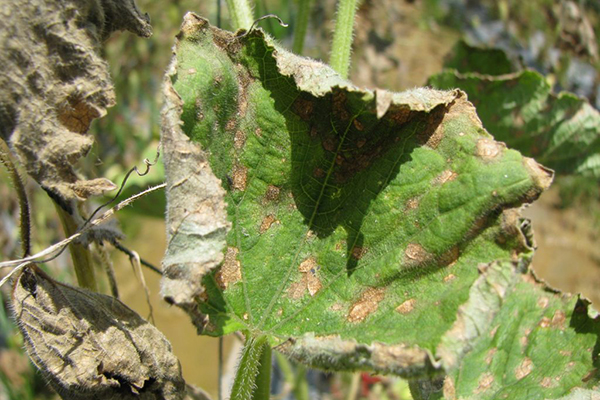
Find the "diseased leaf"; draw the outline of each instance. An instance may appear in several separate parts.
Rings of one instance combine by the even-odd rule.
[[[163,137],[167,162],[169,247],[166,256],[162,295],[192,313],[197,326],[209,335],[222,335],[238,330],[267,334],[278,349],[307,364],[336,369],[369,369],[409,376],[438,372],[448,361],[435,353],[454,324],[458,309],[470,297],[470,288],[489,265],[527,265],[533,249],[515,207],[534,200],[550,183],[552,174],[533,161],[493,140],[484,129],[463,92],[417,89],[401,93],[361,89],[342,79],[326,65],[287,53],[257,29],[239,36],[210,27],[207,21],[193,14],[186,15],[176,46],[176,55],[166,77]],[[458,340],[450,352],[463,354],[471,344]]]
[[[498,307],[486,308],[476,297],[469,300],[470,306],[463,306],[456,324],[462,327],[485,319],[485,324],[478,327],[485,334],[480,334],[477,339],[472,341],[472,350],[462,358],[461,366],[446,377],[443,387],[443,397],[447,399],[518,399],[522,398],[533,399],[576,398],[594,398],[568,396],[573,388],[588,389],[597,394],[600,389],[598,369],[600,322],[596,312],[588,309],[589,303],[574,296],[557,292],[536,281],[533,276],[515,270],[513,274],[504,274],[504,279],[498,280],[498,274],[484,275],[481,283],[495,288]],[[487,290],[481,290],[489,296],[494,292]]]
[[[470,73],[463,74],[448,70],[429,78],[429,84],[440,89],[459,88],[467,93],[470,100],[476,105],[478,114],[486,128],[493,133],[495,138],[531,157],[562,174],[582,174],[594,177],[600,177],[600,114],[585,100],[565,91],[554,96],[550,87],[542,75],[533,71],[523,71],[515,74],[493,77]]]
[[[126,29],[145,37],[152,35],[148,16],[140,13],[133,0],[67,1],[32,0],[28,1],[9,0],[1,2],[0,9],[3,23],[0,32],[0,85],[3,89],[0,93],[0,135],[16,152],[29,174],[67,211],[75,213],[72,201],[80,201],[115,188],[114,184],[103,178],[82,181],[76,174],[72,166],[88,152],[94,139],[85,135],[92,120],[103,116],[108,108],[115,104],[114,92],[106,63],[100,56],[101,41],[106,39],[112,32]]]
[[[171,346],[161,332],[115,298],[62,284],[53,280],[36,267],[24,269],[16,280],[13,291],[13,309],[15,318],[25,339],[25,347],[31,359],[63,399],[76,400],[107,399],[183,399],[186,389],[177,358],[172,354]]]

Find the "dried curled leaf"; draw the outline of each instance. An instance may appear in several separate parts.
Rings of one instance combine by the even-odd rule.
[[[25,346],[30,357],[63,399],[182,399],[186,391],[178,360],[172,353],[170,344],[161,332],[115,298],[56,282],[36,267],[22,271],[16,281],[13,291],[14,316],[25,339]]]
[[[113,31],[128,30],[145,37],[152,35],[148,16],[140,13],[133,0],[77,1],[65,1],[33,0],[29,1],[7,0],[0,5],[3,27],[0,31],[0,85],[3,89],[0,93],[0,136],[11,145],[31,176],[67,211],[73,212],[72,200],[81,200],[113,189],[114,185],[105,179],[80,180],[71,166],[88,152],[94,139],[85,135],[92,120],[104,116],[108,107],[115,105],[115,97],[106,62],[99,56],[100,45]]]

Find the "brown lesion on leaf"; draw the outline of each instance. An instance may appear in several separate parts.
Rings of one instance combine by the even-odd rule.
[[[366,247],[354,246],[352,249],[351,254],[352,258],[356,259],[354,260],[359,260],[363,258],[363,256],[367,253],[367,249]]]
[[[434,178],[433,183],[435,185],[441,185],[447,182],[455,180],[458,175],[457,173],[451,170],[443,170],[439,175]]]
[[[479,394],[484,392],[490,388],[494,382],[494,377],[491,372],[486,372],[480,378],[478,383],[478,387],[475,389],[474,394]]]
[[[247,169],[245,166],[235,163],[232,173],[232,189],[237,190],[243,191],[246,189],[247,179]]]
[[[418,201],[420,200],[419,197],[412,197],[414,198],[410,198],[406,203],[405,207],[405,211],[408,211],[413,210],[418,208],[420,202]]]
[[[281,189],[278,187],[273,185],[269,185],[265,193],[265,200],[269,201],[269,202],[273,201],[277,201],[279,198],[280,193]]]
[[[416,243],[409,243],[405,251],[405,263],[409,266],[415,265],[419,265],[427,262],[431,260],[432,258],[431,254],[426,251],[420,244]]]
[[[396,311],[397,312],[404,315],[408,314],[413,311],[414,307],[416,303],[416,299],[412,298],[405,301],[401,304],[395,309]]]
[[[274,215],[270,214],[265,217],[264,217],[262,221],[259,229],[259,233],[262,234],[266,232],[274,223],[278,222]]]
[[[564,331],[565,327],[566,316],[563,310],[556,310],[554,314],[550,323],[551,327],[557,328]]]
[[[351,306],[347,318],[348,321],[354,323],[361,322],[377,310],[379,303],[384,299],[385,293],[385,288],[369,288],[361,294],[360,299]]]
[[[236,127],[237,123],[235,118],[230,118],[225,125],[225,129],[228,131],[233,131]],[[236,146],[237,142],[236,144],[234,139],[234,146]],[[237,136],[237,131],[236,134]]]
[[[228,247],[225,256],[223,263],[220,269],[216,275],[216,279],[217,283],[221,289],[225,290],[231,285],[241,280],[242,279],[240,262],[238,261],[237,256],[239,252],[238,248],[232,247]]]
[[[544,296],[541,296],[537,301],[537,306],[542,309],[546,309],[547,308],[549,304],[549,300],[548,297]]]
[[[315,295],[322,288],[322,284],[318,275],[318,271],[320,268],[317,263],[315,257],[311,256],[303,261],[299,266],[298,269],[301,275],[301,280],[291,284],[288,290],[288,295],[291,299],[296,300],[303,297],[307,291],[311,297]]]
[[[490,332],[490,336],[491,338],[495,337],[496,334],[499,327],[500,326],[495,326]]]
[[[330,308],[331,311],[337,312],[341,311],[346,307],[341,303],[334,303]]]
[[[305,98],[301,96],[296,99],[292,105],[292,111],[297,115],[304,121],[308,121],[312,118],[314,110],[314,101]]]
[[[485,161],[491,161],[495,159],[502,154],[506,147],[503,142],[497,142],[492,139],[482,138],[477,141],[476,148],[476,156],[480,158]]]
[[[359,131],[363,131],[364,130],[364,126],[357,117],[353,121],[353,125],[355,129]],[[361,147],[360,145],[359,147]]]
[[[531,158],[523,157],[523,164],[529,173],[536,185],[536,188],[532,189],[531,192],[526,194],[526,201],[531,202],[537,199],[543,190],[546,190],[551,184],[553,180],[555,172],[541,165]]]
[[[493,360],[495,355],[497,352],[497,347],[493,347],[495,348],[490,349],[486,355],[485,359],[485,363],[488,365],[490,365]]]
[[[346,121],[350,118],[350,114],[346,108],[346,93],[342,89],[338,88],[333,88],[333,92],[331,97],[332,105],[332,112],[335,117],[342,122]]]
[[[410,120],[414,113],[408,105],[397,105],[393,104],[395,105],[390,105],[390,109],[388,111],[385,115],[385,119],[386,118],[394,122],[394,124],[400,125],[404,124]]]
[[[246,140],[246,135],[243,131],[239,130],[237,130],[234,136],[234,148],[238,150],[243,148],[245,144]],[[236,127],[234,125],[232,129]]]
[[[449,274],[443,278],[443,282],[446,283],[451,282],[456,279],[456,276],[453,274]]]
[[[555,386],[555,384],[551,377],[545,377],[541,380],[540,384],[542,387],[547,388],[551,388],[551,387]]]
[[[313,169],[313,176],[316,178],[323,178],[326,174],[324,170],[318,167],[315,167],[314,171]]]
[[[520,380],[524,378],[530,374],[533,369],[533,363],[531,359],[527,357],[526,356],[523,360],[515,370],[515,376],[517,380]]]

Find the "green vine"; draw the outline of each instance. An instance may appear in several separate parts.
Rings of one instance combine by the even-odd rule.
[[[330,60],[330,64],[333,69],[340,74],[343,78],[347,78],[350,65],[351,50],[353,39],[353,34],[354,20],[359,0],[339,0],[334,33]]]

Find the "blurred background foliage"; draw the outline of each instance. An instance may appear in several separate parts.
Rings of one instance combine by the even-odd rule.
[[[570,1],[556,0],[362,0],[357,16],[354,51],[350,79],[360,86],[379,87],[398,91],[426,84],[429,76],[441,71],[445,58],[459,39],[464,38],[468,44],[502,49],[513,64],[542,72],[555,91],[568,90],[588,99],[595,108],[600,108],[600,63],[598,55],[600,32],[600,2],[593,0]],[[171,56],[171,47],[185,11],[193,11],[210,19],[213,24],[230,29],[225,1],[181,0],[164,1],[137,0],[139,8],[151,16],[154,34],[148,41],[126,33],[115,35],[106,42],[103,51],[109,64],[117,95],[117,105],[103,118],[94,122],[90,132],[97,142],[80,167],[80,174],[90,177],[103,176],[119,184],[132,165],[142,166],[142,158],[154,159],[160,136],[160,88],[163,75]],[[576,176],[557,176],[555,185],[528,212],[532,219],[539,247],[534,263],[535,271],[559,289],[575,292],[581,291],[593,300],[597,308],[600,303],[600,252],[597,248],[600,218],[600,186],[597,180]],[[216,340],[197,337],[186,315],[165,305],[158,296],[158,275],[146,273],[156,324],[170,339],[181,361],[186,380],[217,394]],[[53,398],[50,390],[22,353],[22,341],[9,316],[9,291],[6,287],[1,289],[5,307],[0,308],[0,399],[36,399]],[[158,266],[165,247],[163,215],[165,208],[164,193],[158,192],[122,211],[117,218],[127,238],[124,244]],[[376,379],[363,374],[338,374],[327,379],[327,385],[310,395],[331,399],[347,398],[350,390],[357,398],[410,399],[405,383],[388,378]],[[313,1],[303,55],[327,61],[329,52],[336,2],[332,0]],[[28,182],[33,218],[34,253],[58,241],[63,234],[52,203],[34,183]],[[5,171],[0,169],[0,255],[3,260],[18,257],[18,204]],[[255,17],[273,13],[291,25],[285,29],[272,20],[263,21],[260,26],[291,50],[298,0],[254,0]],[[131,270],[126,256],[116,253],[113,258],[123,301],[143,316],[150,313],[138,280]],[[121,198],[163,181],[165,172],[160,162],[145,177],[132,176]],[[58,281],[73,282],[67,253],[45,266]],[[288,399],[297,387],[294,375],[282,373],[282,382],[286,383]],[[227,339],[226,349],[235,348],[237,339]]]

